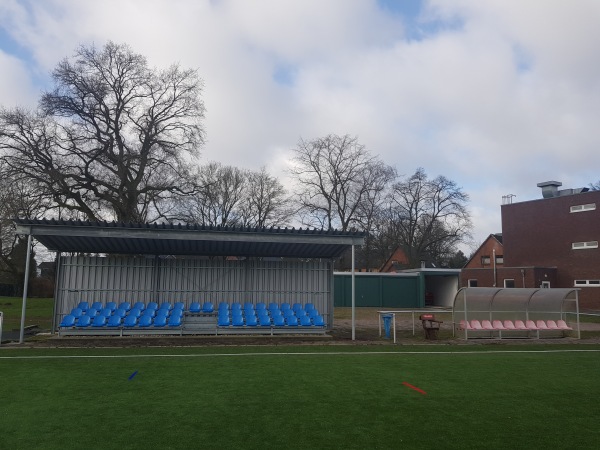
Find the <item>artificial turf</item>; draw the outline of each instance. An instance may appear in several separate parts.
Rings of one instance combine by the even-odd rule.
[[[599,441],[597,399],[600,394],[600,353],[597,346],[551,346],[552,352],[542,353],[547,347],[503,346],[501,351],[466,346],[459,351],[439,352],[440,347],[380,347],[374,348],[322,346],[306,347],[254,347],[182,349],[64,349],[3,350],[0,354],[0,441],[3,448],[263,448],[345,448],[589,448]],[[89,356],[115,356],[119,358],[95,358]]]

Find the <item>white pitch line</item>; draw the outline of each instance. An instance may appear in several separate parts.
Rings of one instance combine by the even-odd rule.
[[[21,359],[105,359],[128,358],[159,358],[212,357],[269,356],[349,356],[358,355],[356,356],[372,355],[442,355],[507,354],[554,353],[579,353],[600,352],[600,349],[575,349],[573,350],[563,349],[557,350],[505,350],[483,351],[413,351],[400,352],[396,351],[372,352],[361,351],[359,352],[270,352],[258,353],[254,352],[244,353],[170,354],[115,355],[36,355],[0,356],[0,360]]]

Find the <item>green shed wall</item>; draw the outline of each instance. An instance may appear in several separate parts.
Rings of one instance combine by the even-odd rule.
[[[423,281],[421,276],[413,276],[367,275],[355,274],[355,294],[357,307],[382,307],[405,308],[423,308]],[[352,307],[351,288],[352,275],[340,274],[334,274],[334,306],[341,307]]]

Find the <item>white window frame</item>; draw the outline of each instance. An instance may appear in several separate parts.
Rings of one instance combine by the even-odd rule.
[[[573,213],[583,212],[595,210],[596,208],[596,204],[594,203],[589,203],[591,204],[574,205],[570,207],[570,212]]]
[[[484,266],[491,265],[491,257],[488,255],[483,255],[485,256],[481,256],[481,264]]]
[[[476,279],[468,279],[468,287],[479,287],[477,286],[478,284],[478,280]],[[475,286],[472,286],[471,283],[473,281],[475,282]]]
[[[550,281],[543,281],[542,280],[540,288],[541,287],[542,288],[550,288],[551,286]]]
[[[587,279],[589,280],[574,280],[574,287],[600,287],[600,280],[596,279],[597,280],[591,280]]]
[[[598,248],[598,241],[589,241],[585,242],[573,242],[572,245],[572,249],[575,250],[589,249]]]
[[[515,279],[505,279],[503,280],[504,288],[511,288],[507,286],[507,281],[512,281],[513,285],[513,288],[516,287]]]

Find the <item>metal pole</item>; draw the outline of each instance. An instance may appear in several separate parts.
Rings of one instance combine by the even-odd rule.
[[[352,310],[352,340],[355,341],[355,247],[352,243],[352,255],[351,262],[352,266],[351,273],[351,288]]]
[[[26,301],[28,290],[28,283],[30,262],[31,250],[31,246],[32,236],[33,235],[29,234],[27,244],[27,252],[25,270],[23,291],[22,308],[20,335],[19,343],[22,344],[24,341],[24,329],[25,325],[26,305]]]

